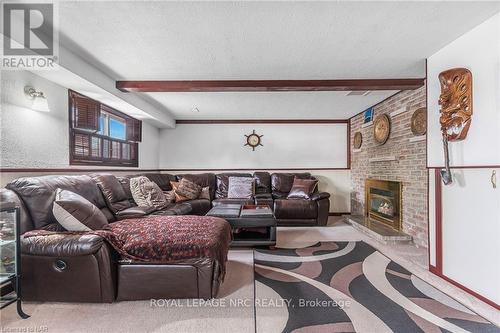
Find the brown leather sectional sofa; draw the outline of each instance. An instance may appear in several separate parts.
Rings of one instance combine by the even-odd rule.
[[[23,299],[34,301],[103,302],[157,298],[210,298],[216,296],[220,284],[215,262],[208,260],[189,260],[185,262],[167,265],[128,264],[120,261],[118,254],[99,236],[58,233],[50,236],[38,236],[21,239]],[[57,187],[72,191],[83,196],[96,205],[111,222],[126,218],[145,216],[150,214],[169,215],[205,215],[213,205],[230,202],[268,204],[273,208],[279,225],[325,225],[328,219],[329,205],[329,193],[315,193],[311,200],[286,199],[286,195],[290,191],[294,177],[311,178],[310,174],[305,173],[297,174],[257,172],[253,174],[186,174],[182,175],[160,174],[144,174],[166,191],[171,190],[170,182],[187,177],[202,186],[209,186],[211,200],[199,199],[173,204],[159,211],[137,207],[133,201],[128,184],[130,177],[117,177],[105,174],[69,176],[49,176],[22,178],[13,181],[0,191],[0,201],[5,202],[16,202],[21,209],[21,233],[34,230],[64,231],[52,215],[52,207]],[[255,177],[256,183],[256,193],[254,198],[247,200],[227,199],[228,180],[231,175]]]

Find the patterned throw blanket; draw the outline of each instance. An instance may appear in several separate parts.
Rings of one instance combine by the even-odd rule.
[[[124,258],[142,262],[167,264],[192,259],[204,259],[209,258],[216,261],[220,270],[220,279],[224,277],[228,251],[232,236],[230,224],[223,219],[215,217],[187,215],[183,216],[151,216],[135,219],[127,219],[108,224],[105,229],[86,232],[66,232],[70,234],[94,234],[102,237]],[[62,233],[40,230],[26,232],[23,237],[31,237]]]

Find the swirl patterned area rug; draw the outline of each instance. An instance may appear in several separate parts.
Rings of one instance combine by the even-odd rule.
[[[367,332],[371,333],[384,332],[500,332],[499,328],[471,311],[451,298],[415,276],[364,242],[322,242],[313,246],[295,249],[254,250],[255,283],[256,329],[258,333],[277,332],[303,333],[308,332]]]

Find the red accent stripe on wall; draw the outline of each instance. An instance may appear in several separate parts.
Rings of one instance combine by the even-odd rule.
[[[475,169],[494,168],[500,168],[500,165],[468,165],[466,166],[450,166],[450,169]],[[443,167],[438,166],[428,166],[427,169],[443,169],[446,167],[442,166]]]
[[[178,119],[175,124],[347,124],[349,120],[345,119],[191,119]]]
[[[226,168],[196,169],[188,168],[166,169],[132,169],[134,168],[127,169],[98,169],[66,168],[0,168],[0,172],[7,173],[26,173],[63,172],[78,173],[101,172],[127,172],[131,173],[146,172],[204,172],[233,171],[324,171],[345,170],[349,170],[349,167],[341,168],[315,168],[306,167],[302,168]]]
[[[436,271],[442,274],[442,197],[441,178],[440,169],[435,169],[435,230],[436,236],[435,234],[436,244],[436,264],[435,262]]]
[[[5,173],[34,173],[41,172],[39,173],[48,172],[64,172],[77,173],[100,172],[127,172],[131,173],[142,172],[158,172],[162,170],[156,169],[139,169],[131,167],[127,169],[107,168],[67,168],[0,168],[0,172]]]
[[[198,172],[208,172],[229,171],[281,171],[279,170],[288,171],[320,171],[325,170],[323,171],[342,170],[349,170],[349,167],[340,167],[336,168],[322,167],[316,168],[307,167],[303,168],[222,168],[200,169],[181,168],[171,169],[160,169],[160,171],[169,172],[187,172],[191,171]]]
[[[347,169],[350,169],[351,167],[351,122],[349,119],[347,122]]]

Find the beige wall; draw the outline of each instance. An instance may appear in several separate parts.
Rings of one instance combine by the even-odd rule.
[[[345,169],[335,170],[326,170],[330,168],[344,168],[348,167],[347,144],[347,123],[331,124],[285,124],[185,124],[179,125],[174,129],[160,129],[160,139],[159,162],[161,170],[190,169],[198,170],[211,169],[221,169],[229,171],[233,169],[246,169],[271,170],[268,172],[301,172],[294,169],[300,169],[317,176],[320,181],[320,190],[331,193],[331,203],[330,212],[346,213],[350,211],[350,171]],[[249,147],[245,145],[245,134],[251,133],[254,129],[259,135],[264,135],[262,139],[263,146],[259,146],[254,151]]]
[[[175,129],[160,129],[160,169],[254,169],[319,168],[325,169],[332,168],[344,168],[348,166],[347,153],[347,123],[291,124],[287,123],[279,124],[183,124],[177,125]],[[262,135],[262,146],[257,147],[254,152],[250,147],[243,145],[247,142],[245,136],[255,131],[258,135]]]

